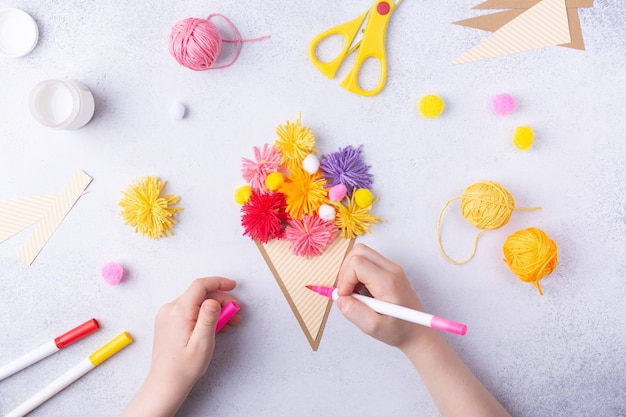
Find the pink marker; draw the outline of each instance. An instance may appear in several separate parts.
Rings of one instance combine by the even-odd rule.
[[[216,333],[220,331],[227,323],[231,319],[236,315],[240,308],[235,302],[231,301],[221,309],[220,314],[216,327]]]
[[[0,368],[0,381],[62,349],[71,344],[83,338],[99,329],[99,323],[93,318],[50,341],[49,341]]]
[[[371,297],[367,297],[359,294],[351,294],[351,296],[362,302],[377,312],[381,314],[440,330],[460,335],[465,335],[467,331],[467,326],[463,324],[416,310],[382,301]],[[312,286],[306,285],[307,288],[321,295],[336,301],[339,296],[336,288],[321,286]]]

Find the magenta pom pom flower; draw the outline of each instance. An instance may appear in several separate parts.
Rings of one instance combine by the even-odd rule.
[[[323,220],[316,215],[314,216],[303,215],[302,220],[291,219],[285,233],[285,237],[291,244],[292,252],[296,255],[310,258],[318,255],[333,241],[334,235],[337,229],[333,222],[328,222]]]
[[[331,153],[323,157],[321,161],[320,166],[323,175],[326,179],[329,187],[341,184],[347,187],[348,196],[351,196],[353,190],[361,188],[371,189],[373,180],[373,176],[369,172],[370,166],[366,165],[361,157],[362,145],[357,148],[348,146],[344,148],[340,148],[338,152]]]
[[[280,165],[281,155],[274,147],[267,144],[264,144],[261,150],[255,146],[254,149],[255,160],[251,160],[246,158],[242,158],[242,166],[241,171],[244,179],[254,190],[261,191],[265,189],[265,180],[268,174],[275,172],[281,172],[285,169]]]

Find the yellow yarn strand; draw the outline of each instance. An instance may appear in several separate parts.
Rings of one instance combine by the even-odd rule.
[[[335,206],[337,213],[335,224],[341,231],[342,237],[350,239],[354,238],[365,233],[371,233],[369,228],[373,225],[383,220],[379,217],[371,214],[369,212],[374,204],[378,201],[378,198],[374,199],[370,205],[365,207],[361,207],[356,203],[354,193],[346,206],[339,202],[331,203]]]
[[[545,232],[537,228],[530,228],[516,232],[508,237],[503,246],[504,261],[515,275],[522,281],[532,284],[539,292],[543,297],[543,292],[538,281],[553,272],[557,265],[558,261],[558,246]]]
[[[119,214],[124,218],[124,223],[133,227],[136,232],[154,239],[172,235],[171,228],[177,223],[174,218],[183,207],[171,207],[169,206],[175,204],[181,199],[177,196],[173,195],[159,196],[166,183],[155,177],[145,177],[130,185],[122,191],[123,197],[118,203],[122,210]]]
[[[301,114],[295,123],[288,121],[283,125],[278,126],[276,130],[278,137],[274,145],[277,150],[281,153],[281,163],[291,170],[299,166],[307,155],[318,151],[315,147],[315,139],[311,131],[308,127],[301,125]]]
[[[468,263],[475,255],[477,248],[478,240],[483,233],[490,230],[494,230],[502,227],[510,220],[513,210],[524,210],[528,211],[541,209],[541,207],[529,208],[516,208],[513,197],[503,186],[493,181],[480,181],[472,184],[466,188],[461,196],[454,197],[448,200],[440,212],[437,225],[438,243],[439,249],[443,257],[449,262],[456,265],[462,265]],[[443,214],[450,203],[461,198],[461,211],[464,218],[472,225],[482,230],[476,236],[473,243],[472,251],[468,258],[462,261],[457,261],[449,257],[444,250],[441,238],[441,225]]]

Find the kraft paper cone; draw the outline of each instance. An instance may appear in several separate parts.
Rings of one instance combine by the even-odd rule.
[[[487,38],[454,61],[453,64],[465,63],[539,48],[572,43],[567,10],[565,0],[542,0],[497,30]]]
[[[320,285],[332,287],[336,285],[337,276],[344,258],[354,243],[354,239],[344,239],[338,232],[334,240],[321,254],[310,259],[294,255],[291,251],[289,242],[285,240],[272,240],[265,244],[255,241],[259,249],[280,287],[313,350],[317,351],[332,304],[331,300],[314,293],[304,286],[309,285]]]

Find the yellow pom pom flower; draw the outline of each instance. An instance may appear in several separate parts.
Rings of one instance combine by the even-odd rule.
[[[315,139],[310,129],[306,126],[302,126],[300,116],[295,123],[288,121],[283,125],[278,126],[276,130],[278,138],[275,142],[274,147],[281,153],[281,163],[291,170],[300,165],[302,160],[309,154],[319,152],[315,147]]]
[[[171,228],[177,223],[174,218],[183,207],[169,207],[179,201],[180,197],[173,195],[159,196],[166,183],[165,181],[161,181],[156,177],[145,177],[131,184],[122,192],[123,197],[119,202],[119,206],[123,209],[120,213],[124,220],[124,223],[135,228],[135,232],[138,232],[145,236],[155,239],[172,235]]]
[[[340,203],[332,203],[337,209],[335,224],[341,231],[342,236],[345,238],[351,239],[356,237],[365,233],[371,233],[369,228],[373,225],[383,220],[377,216],[370,214],[371,207],[378,199],[374,199],[367,207],[360,207],[355,200],[355,193],[348,202],[347,207]]]
[[[315,214],[321,205],[328,202],[328,192],[325,187],[326,181],[319,172],[313,175],[310,174],[298,167],[294,167],[281,188],[281,192],[285,195],[287,206],[287,213],[295,219],[301,220],[303,214],[311,215]]]

